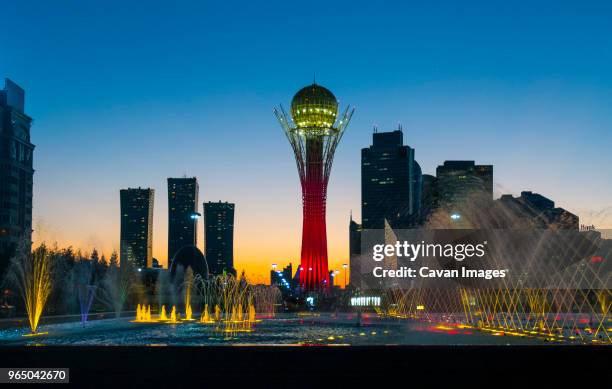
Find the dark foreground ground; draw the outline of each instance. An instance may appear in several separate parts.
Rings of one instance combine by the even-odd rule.
[[[548,387],[592,387],[595,382],[607,386],[612,382],[612,348],[604,346],[430,346],[302,347],[230,347],[67,347],[61,346],[27,347],[0,347],[0,367],[70,367],[70,383],[83,387],[197,387],[249,388],[254,387],[276,388],[319,387],[351,388],[372,387],[379,389],[393,388],[459,386],[498,388],[511,384],[517,388],[533,388],[538,382]]]

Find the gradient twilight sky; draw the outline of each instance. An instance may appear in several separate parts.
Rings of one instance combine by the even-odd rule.
[[[348,223],[350,209],[360,221],[360,149],[370,144],[373,123],[387,131],[403,125],[405,143],[416,148],[416,157],[426,173],[433,174],[437,165],[448,159],[474,159],[477,163],[494,164],[495,194],[532,190],[554,199],[558,205],[581,215],[593,215],[612,206],[612,3],[547,1],[401,2],[346,1],[268,2],[141,2],[127,6],[124,1],[3,1],[0,14],[0,76],[9,77],[26,89],[26,112],[34,118],[32,133],[35,167],[34,215],[37,240],[55,241],[89,250],[96,247],[108,255],[119,241],[119,188],[155,187],[154,256],[166,263],[167,223],[167,176],[198,176],[201,200],[236,202],[235,265],[263,282],[271,263],[300,262],[301,206],[299,182],[291,149],[271,111],[280,102],[287,108],[294,93],[313,79],[334,91],[342,106],[352,104],[357,110],[336,153],[328,196],[328,233],[331,268],[348,261]],[[202,247],[202,226],[197,238]]]

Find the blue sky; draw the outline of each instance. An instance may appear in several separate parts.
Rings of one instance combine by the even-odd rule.
[[[317,82],[331,89],[343,105],[352,104],[357,110],[337,152],[329,193],[330,250],[338,262],[347,256],[347,219],[350,208],[359,219],[360,148],[370,145],[373,123],[388,131],[402,122],[406,143],[416,148],[416,157],[427,174],[446,159],[470,159],[495,166],[496,194],[533,190],[547,196],[571,211],[594,210],[612,206],[612,39],[612,3],[547,1],[513,2],[299,2],[138,2],[21,1],[4,3],[0,15],[0,76],[10,77],[27,90],[26,111],[35,119],[32,135],[35,151],[35,218],[45,238],[108,250],[118,245],[118,189],[129,186],[150,186],[156,188],[155,235],[156,255],[164,261],[166,232],[166,176],[199,176],[202,200],[225,200],[237,202],[237,263],[298,258],[301,216],[299,186],[291,151],[271,111],[275,104],[289,105],[293,93],[316,77]],[[261,231],[262,218],[281,232],[268,239]]]

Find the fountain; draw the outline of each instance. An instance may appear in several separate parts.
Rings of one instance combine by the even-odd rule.
[[[167,321],[168,319],[166,312],[165,305],[162,305],[161,308],[159,319],[161,321]]]
[[[39,322],[44,308],[52,289],[52,255],[43,243],[30,254],[26,248],[21,248],[17,250],[17,254],[12,260],[9,276],[16,284],[23,298],[29,322],[31,333],[29,336],[36,335],[42,335],[38,331]]]
[[[84,326],[87,321],[89,312],[95,296],[96,288],[92,281],[93,275],[93,265],[91,261],[87,260],[81,260],[73,266],[74,277],[76,281],[76,289],[79,305],[82,325]]]
[[[177,320],[176,306],[173,306],[171,311],[170,320],[169,319],[168,323],[175,324],[180,322]]]
[[[134,272],[128,264],[121,267],[112,264],[107,271],[102,281],[102,286],[99,295],[99,299],[106,305],[114,311],[117,318],[120,318],[123,307],[127,298]]]
[[[150,305],[147,306],[138,304],[137,306],[136,313],[136,317],[135,322],[143,322],[148,323],[155,322],[152,318],[151,313],[151,309]]]
[[[257,312],[264,317],[269,318],[273,318],[275,315],[275,305],[281,301],[281,293],[277,286],[272,286],[258,285],[253,288],[254,302],[255,308]]]
[[[210,317],[208,304],[205,304],[202,314],[201,313],[200,323],[207,324],[211,324],[215,322],[215,320],[214,320]]]
[[[184,292],[185,318],[182,320],[187,321],[193,321],[192,315],[191,298],[191,293],[194,280],[193,270],[189,267],[185,272],[185,280],[183,284]]]
[[[219,305],[217,305],[219,304],[215,305],[215,321],[220,321],[221,317],[221,309]]]
[[[79,284],[77,287],[77,291],[81,316],[81,322],[83,327],[87,321],[90,309],[93,302],[95,296],[96,286],[90,285]]]

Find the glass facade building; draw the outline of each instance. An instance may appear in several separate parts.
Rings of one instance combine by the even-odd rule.
[[[451,211],[455,208],[465,206],[468,202],[474,204],[481,204],[492,201],[493,197],[493,165],[476,165],[474,161],[445,161],[443,165],[437,167],[436,174],[437,194],[439,205]]]
[[[25,93],[23,89],[9,79],[5,79],[5,86],[0,92],[0,275],[4,273],[10,258],[19,244],[25,244],[28,249],[31,245],[32,225],[33,170],[33,151],[35,146],[30,141],[30,131],[32,119],[25,113]]]
[[[146,188],[129,188],[120,190],[121,223],[120,232],[120,263],[122,267],[129,263],[138,268],[148,268],[152,267],[153,214],[154,198],[154,189]]]
[[[222,274],[223,272],[237,274],[234,268],[233,259],[234,221],[235,204],[226,202],[210,202],[204,203],[204,223],[205,229],[204,233],[205,255],[208,265],[210,274],[215,275]]]
[[[185,246],[197,246],[197,225],[199,216],[198,209],[198,198],[199,186],[196,177],[190,178],[168,178],[167,182],[168,186],[168,267],[170,268],[171,262],[178,250]]]
[[[391,132],[374,132],[373,137],[373,144],[368,148],[362,149],[361,158],[361,166],[362,224],[364,229],[383,229],[385,218],[393,228],[408,228],[416,223],[421,204],[422,176],[421,168],[414,158],[415,152],[413,148],[403,145],[403,132],[399,129]]]

